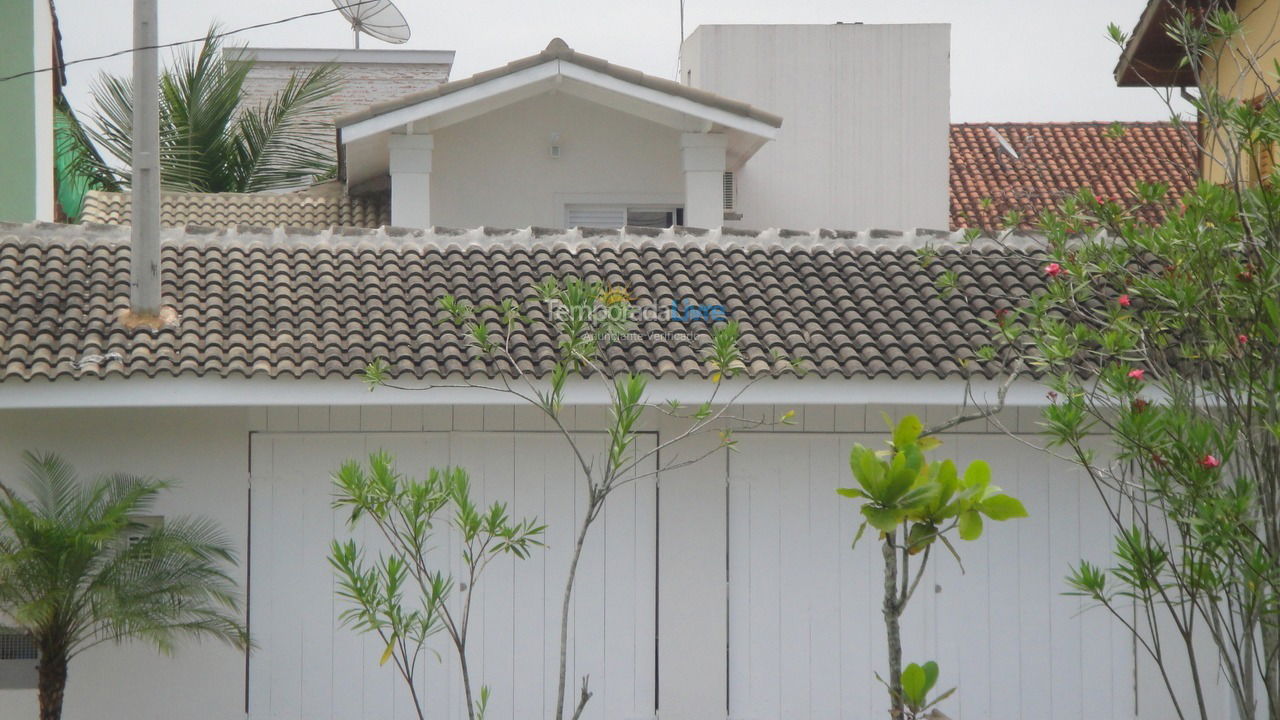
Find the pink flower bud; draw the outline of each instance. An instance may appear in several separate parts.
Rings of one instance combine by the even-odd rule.
[[[1206,454],[1200,461],[1200,465],[1208,469],[1218,468],[1221,464],[1221,461],[1212,454]]]
[[[1044,270],[1046,274],[1051,277],[1057,277],[1065,272],[1061,265],[1055,262],[1056,263],[1049,263]]]
[[[1122,294],[1117,300],[1119,305],[1126,308],[1131,306],[1131,300],[1129,294]]]
[[[1139,368],[1135,368],[1128,372],[1128,377],[1132,379],[1140,381],[1144,379],[1145,374],[1145,370]]]

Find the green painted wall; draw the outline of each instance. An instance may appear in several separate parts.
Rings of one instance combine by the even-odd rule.
[[[0,144],[0,221],[25,222],[35,219],[37,213],[36,170],[37,156],[35,90],[43,74],[0,82],[0,128],[3,132],[3,140]],[[35,3],[31,0],[6,0],[0,3],[0,77],[32,69],[34,53]],[[46,82],[40,82],[38,86],[43,88]]]

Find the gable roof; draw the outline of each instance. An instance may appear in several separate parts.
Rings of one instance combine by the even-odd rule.
[[[265,193],[163,193],[161,200],[161,223],[163,227],[183,227],[189,224],[219,227],[246,225],[269,227],[285,226],[317,230],[337,226],[374,228],[390,224],[390,198],[387,192],[358,196],[347,195],[340,192],[313,191],[281,194]],[[131,221],[131,192],[90,191],[86,194],[81,222],[127,226]]]
[[[1164,182],[1170,186],[1170,197],[1180,197],[1195,186],[1198,157],[1191,133],[1195,130],[1163,122],[1089,123],[1084,123],[988,123],[952,124],[950,135],[950,211],[952,228],[999,229],[1005,214],[1014,209],[1029,219],[1057,206],[1061,199],[1085,186],[1103,198],[1128,198],[1137,182]],[[1149,211],[1146,219],[1155,223],[1162,218]]]
[[[998,369],[976,359],[977,349],[991,342],[989,320],[1041,281],[1038,256],[1001,249],[948,247],[946,234],[820,233],[701,234],[637,229],[588,235],[561,231],[308,232],[243,228],[223,231],[195,228],[166,231],[162,249],[164,304],[176,310],[177,323],[159,330],[126,329],[116,318],[128,306],[128,231],[122,228],[38,224],[0,226],[0,304],[10,310],[0,317],[0,380],[191,376],[352,378],[374,359],[386,359],[401,376],[491,376],[511,369],[476,357],[458,330],[438,320],[437,300],[448,292],[478,305],[516,297],[532,320],[514,334],[513,351],[522,370],[543,377],[552,366],[556,342],[530,287],[547,276],[575,275],[626,286],[637,302],[663,308],[682,301],[719,304],[742,325],[742,347],[748,376],[773,377],[791,373],[775,354],[806,361],[811,376],[839,378],[945,378],[995,375]],[[705,327],[654,320],[638,327],[639,337],[616,340],[606,350],[610,371],[632,370],[662,377],[705,376]],[[934,282],[946,270],[956,270],[960,280],[954,292],[941,293]],[[913,248],[926,242],[943,244],[935,260],[923,265]]]
[[[721,133],[727,139],[726,159],[730,169],[736,169],[776,135],[783,118],[747,104],[624,67],[573,50],[557,37],[541,52],[476,75],[374,105],[362,111],[337,118],[339,179],[355,185],[384,177],[390,165],[389,135],[400,132],[431,133],[544,93],[554,92],[577,97],[684,132]]]
[[[338,117],[334,122],[339,129],[370,119],[512,75],[520,71],[558,60],[574,64],[632,84],[690,100],[696,103],[754,120],[776,128],[782,125],[782,117],[744,103],[670,80],[649,75],[636,70],[613,64],[603,59],[578,52],[569,47],[565,41],[556,37],[541,52],[512,61],[503,66],[374,105],[363,110]]]
[[[1185,61],[1186,51],[1169,33],[1169,25],[1184,11],[1202,16],[1209,9],[1235,9],[1236,0],[1180,0],[1176,3],[1169,0],[1148,0],[1121,54],[1114,72],[1117,85],[1123,87],[1189,87],[1197,84],[1195,70]]]

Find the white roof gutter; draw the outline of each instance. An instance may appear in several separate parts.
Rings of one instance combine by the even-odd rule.
[[[503,393],[464,387],[446,387],[414,392],[380,387],[372,393],[360,380],[178,377],[174,378],[120,378],[22,382],[13,380],[0,385],[0,409],[83,408],[386,405],[501,405],[521,402]],[[737,401],[744,404],[827,405],[890,404],[926,406],[954,406],[964,403],[965,388],[963,380],[858,379],[785,378],[756,381]],[[706,379],[658,379],[650,382],[648,395],[653,402],[676,400],[686,405],[706,402],[713,385]],[[598,380],[571,381],[566,393],[567,405],[605,405],[610,401],[607,391]],[[1047,403],[1045,387],[1033,381],[1020,381],[1011,385],[1005,403],[1010,406],[1041,406]],[[999,381],[974,381],[971,394],[985,404],[995,404]],[[716,402],[728,402],[746,383],[736,378],[722,385]]]

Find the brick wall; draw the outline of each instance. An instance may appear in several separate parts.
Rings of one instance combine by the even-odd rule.
[[[408,64],[342,63],[340,68],[344,79],[343,88],[330,100],[339,106],[333,117],[359,110],[375,103],[388,101],[404,95],[428,89],[447,81],[450,66],[446,64]],[[256,62],[247,79],[242,102],[244,106],[259,105],[283,88],[293,73],[311,71],[321,63],[311,62],[281,62],[260,60]]]

